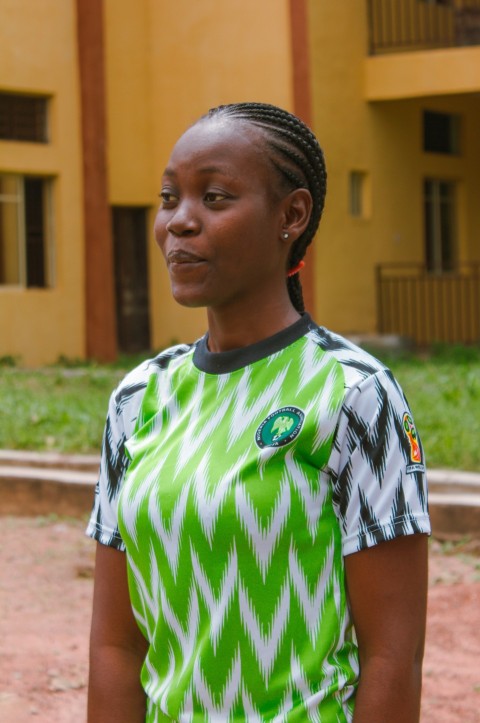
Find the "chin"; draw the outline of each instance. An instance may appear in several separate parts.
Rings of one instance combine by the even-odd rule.
[[[174,299],[178,304],[187,308],[199,308],[209,306],[209,300],[205,294],[191,290],[181,289],[173,287],[172,290],[172,294]]]
[[[197,286],[184,284],[172,283],[171,289],[174,300],[179,304],[187,308],[203,308],[224,309],[232,305],[238,303],[239,298],[231,293],[228,293],[224,290],[213,284],[206,284]]]

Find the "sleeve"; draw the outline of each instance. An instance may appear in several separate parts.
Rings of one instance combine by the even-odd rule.
[[[333,504],[341,526],[343,555],[347,555],[402,535],[431,532],[428,513],[427,486],[422,445],[404,394],[389,370],[383,370],[369,376],[348,392],[341,410],[329,466],[333,484]]]
[[[124,551],[125,546],[118,528],[118,519],[117,512],[119,496],[130,460],[127,451],[126,444],[134,432],[148,378],[144,371],[147,365],[143,365],[127,376],[110,397],[106,422],[104,430],[99,476],[96,486],[93,508],[87,528],[86,534],[101,543]]]

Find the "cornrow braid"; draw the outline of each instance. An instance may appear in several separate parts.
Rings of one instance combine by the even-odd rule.
[[[312,241],[317,230],[324,207],[327,176],[323,152],[315,136],[305,123],[294,115],[273,105],[260,103],[239,103],[219,106],[210,110],[201,120],[222,116],[243,120],[261,128],[266,136],[270,159],[285,186],[290,190],[306,188],[312,196],[313,206],[309,221],[305,230],[292,246],[288,266],[289,270],[298,265],[305,255],[307,248]],[[304,302],[299,273],[287,278],[287,287],[292,304],[300,312],[304,312]]]

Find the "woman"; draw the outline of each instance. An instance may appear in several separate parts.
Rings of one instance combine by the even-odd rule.
[[[173,295],[181,305],[207,307],[208,333],[196,343],[168,349],[130,373],[111,397],[99,483],[88,534],[98,539],[92,628],[89,703],[89,723],[152,721],[300,721],[389,723],[418,721],[425,619],[428,517],[422,451],[405,398],[390,372],[368,354],[314,323],[304,311],[299,276],[303,256],[316,231],[323,210],[326,176],[322,151],[310,130],[297,118],[274,106],[247,103],[216,107],[189,129],[175,145],[164,176],[154,235],[167,263]]]

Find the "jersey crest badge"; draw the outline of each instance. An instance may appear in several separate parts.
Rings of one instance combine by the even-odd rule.
[[[422,456],[415,425],[410,414],[406,412],[403,416],[403,426],[404,432],[409,444],[411,464],[407,466],[407,474],[416,471],[423,471]]]
[[[303,425],[305,415],[303,411],[296,407],[288,406],[279,409],[270,414],[258,427],[255,434],[255,439],[256,443],[259,448],[285,446],[297,437]]]

